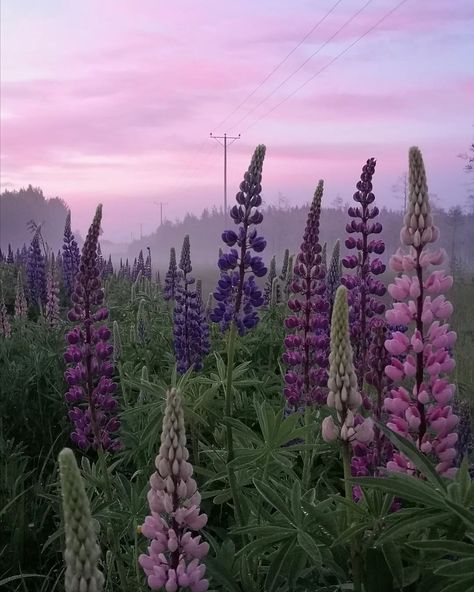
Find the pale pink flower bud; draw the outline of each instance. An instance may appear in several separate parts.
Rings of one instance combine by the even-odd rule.
[[[322,435],[324,442],[331,443],[337,440],[339,433],[338,429],[334,423],[332,416],[329,416],[323,419],[322,426]]]

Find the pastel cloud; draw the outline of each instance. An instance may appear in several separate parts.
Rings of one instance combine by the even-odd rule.
[[[252,98],[227,121],[225,129],[214,129],[262,80],[334,2],[329,0],[315,5],[308,0],[228,3],[216,0],[178,2],[145,0],[62,2],[47,0],[41,3],[10,3],[5,11],[2,35],[2,186],[41,185],[46,193],[60,194],[77,210],[79,219],[89,216],[90,204],[98,199],[119,201],[117,225],[133,198],[134,216],[149,218],[149,205],[141,207],[134,198],[138,195],[149,201],[158,194],[167,199],[170,218],[220,201],[223,152],[208,137],[210,130],[242,132],[242,140],[232,145],[229,166],[229,189],[238,182],[253,146],[262,140],[269,146],[265,175],[269,202],[280,190],[300,202],[310,194],[316,177],[325,176],[332,192],[350,192],[362,160],[373,155],[379,159],[380,179],[390,204],[389,187],[405,167],[406,149],[415,142],[421,146],[436,166],[435,180],[441,192],[455,186],[455,200],[463,201],[462,172],[456,156],[470,141],[474,79],[466,57],[473,48],[474,7],[471,1],[407,3],[334,64],[268,115],[270,111],[396,4],[396,0],[373,1],[363,12],[286,84],[259,107],[255,107],[350,17],[366,0],[343,1],[331,15]]]

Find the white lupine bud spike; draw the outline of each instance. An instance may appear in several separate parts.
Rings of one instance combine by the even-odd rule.
[[[100,552],[90,510],[90,505],[85,490],[84,484],[72,450],[65,447],[58,456],[65,532],[65,551],[64,556],[66,565],[65,578],[65,592],[103,592],[104,577],[97,567]]]

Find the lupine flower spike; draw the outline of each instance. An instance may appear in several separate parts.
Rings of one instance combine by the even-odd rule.
[[[146,574],[149,587],[153,590],[164,590],[171,592],[186,590],[193,592],[205,592],[208,588],[208,581],[204,579],[205,567],[200,560],[208,553],[209,545],[201,540],[201,536],[194,534],[206,525],[207,516],[200,512],[200,497],[196,482],[192,477],[193,469],[188,461],[189,455],[186,445],[186,437],[181,397],[177,389],[171,389],[168,393],[161,437],[161,447],[155,462],[156,471],[151,478],[148,499],[151,515],[147,516],[140,530],[151,542],[147,554],[142,554],[139,558],[139,562]]]
[[[323,420],[322,427],[322,437],[327,442],[338,440],[353,443],[357,442],[368,443],[374,438],[373,423],[370,418],[362,419],[357,417],[357,413],[362,403],[362,397],[358,390],[357,379],[353,364],[352,349],[349,334],[349,319],[348,314],[347,291],[343,285],[337,289],[331,324],[331,344],[327,404],[329,408],[335,410],[335,415],[330,415]]]
[[[390,267],[394,272],[402,274],[387,288],[395,302],[385,315],[390,325],[409,325],[408,333],[395,331],[385,343],[385,347],[392,356],[391,363],[386,368],[386,374],[395,383],[385,402],[385,409],[391,414],[387,426],[404,436],[413,440],[420,450],[438,461],[436,469],[442,476],[453,476],[456,470],[454,465],[458,435],[454,430],[459,418],[451,411],[455,387],[448,379],[455,366],[451,351],[457,337],[446,322],[453,312],[453,307],[443,294],[452,286],[453,279],[442,270],[431,270],[431,266],[439,266],[445,259],[445,252],[441,250],[427,250],[428,244],[437,240],[439,232],[432,222],[424,164],[420,150],[414,146],[409,153],[409,202],[400,236],[403,244],[409,247],[408,255],[399,249],[390,260]],[[389,470],[414,473],[415,469],[403,454],[397,452],[387,464]]]
[[[378,299],[386,293],[386,287],[375,276],[382,274],[385,270],[385,266],[378,256],[384,252],[385,246],[381,239],[370,239],[371,235],[381,234],[382,224],[373,220],[380,214],[377,206],[373,205],[375,198],[373,191],[372,179],[375,172],[376,161],[371,157],[365,164],[353,198],[360,205],[348,208],[348,214],[352,219],[351,223],[346,225],[346,230],[350,235],[345,242],[346,247],[351,250],[356,250],[357,254],[344,257],[342,263],[345,268],[355,270],[355,275],[347,275],[342,278],[342,283],[348,288],[349,294],[351,338],[354,351],[354,362],[360,388],[364,391],[364,382],[367,369],[367,358],[371,335],[370,327],[371,319],[384,313],[385,305]],[[354,238],[354,234],[359,234],[359,238]]]
[[[302,244],[293,269],[293,280],[290,285],[292,296],[288,301],[288,306],[292,314],[284,322],[289,333],[284,342],[286,350],[281,359],[288,367],[285,377],[284,395],[290,408],[295,410],[304,405],[325,401],[326,392],[329,338],[327,333],[329,324],[327,316],[328,304],[323,296],[325,292],[324,269],[321,264],[321,246],[319,240],[319,227],[323,189],[322,179],[317,186],[309,213]]]
[[[68,346],[63,357],[69,366],[64,375],[69,388],[65,396],[68,403],[73,406],[68,415],[75,427],[70,438],[85,451],[90,447],[96,450],[100,448],[112,452],[120,448],[121,444],[116,436],[121,423],[115,416],[117,401],[114,396],[118,386],[112,379],[114,368],[111,358],[113,353],[113,347],[109,342],[112,333],[103,322],[108,318],[108,309],[103,307],[104,295],[100,285],[97,250],[103,206],[99,205],[83,246],[80,268],[72,298],[74,305],[68,314],[69,321],[81,323],[66,334]]]
[[[177,268],[175,248],[170,248],[170,254],[169,267],[165,277],[164,300],[174,300],[176,293],[176,285],[178,272]]]
[[[46,287],[45,264],[44,256],[41,251],[39,236],[39,232],[37,231],[34,236],[28,254],[27,272],[29,293],[31,303],[43,306],[46,301]]]
[[[264,238],[258,235],[256,229],[251,227],[261,224],[264,215],[257,209],[262,205],[261,190],[262,171],[265,154],[265,145],[258,145],[254,153],[249,168],[245,174],[236,197],[237,204],[232,207],[230,215],[236,225],[240,225],[238,231],[226,230],[222,235],[222,239],[230,249],[229,253],[224,253],[219,257],[218,264],[221,274],[214,295],[217,304],[210,316],[212,321],[220,324],[221,330],[226,331],[234,321],[240,335],[243,335],[258,324],[259,320],[257,310],[265,301],[260,289],[255,282],[255,277],[264,277],[267,270],[260,256],[251,252],[261,253],[267,244]]]
[[[207,324],[202,316],[202,303],[196,292],[191,286],[195,283],[195,279],[189,275],[192,271],[189,236],[186,235],[183,244],[179,266],[179,272],[175,289],[175,307],[173,312],[174,330],[174,346],[178,372],[185,373],[191,366],[195,371],[203,368],[203,357],[209,352],[208,335],[205,335]]]
[[[69,210],[66,219],[62,249],[63,253],[62,260],[62,270],[66,291],[69,297],[71,296],[74,286],[76,276],[79,270],[80,258],[80,254],[78,246],[74,236],[71,230],[71,213]]]
[[[65,577],[65,592],[102,592],[105,578],[98,568],[100,553],[90,509],[90,504],[86,494],[84,484],[72,450],[64,448],[58,456],[64,520],[65,540],[65,547],[64,558],[66,566]]]
[[[3,286],[0,281],[0,335],[7,339],[11,337],[11,326],[8,317],[3,292]]]

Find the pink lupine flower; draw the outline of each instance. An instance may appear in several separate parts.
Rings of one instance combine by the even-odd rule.
[[[390,261],[391,269],[397,272],[411,272],[413,276],[402,275],[387,289],[394,299],[398,300],[386,314],[389,324],[409,324],[408,336],[396,333],[384,343],[387,351],[394,356],[385,369],[387,376],[397,383],[385,401],[385,408],[390,414],[387,424],[392,430],[413,441],[422,452],[431,456],[438,461],[436,468],[439,473],[445,476],[452,476],[455,471],[453,465],[456,455],[457,434],[453,432],[459,420],[451,408],[455,389],[446,376],[453,371],[455,364],[451,351],[457,337],[445,322],[453,312],[453,307],[443,293],[452,286],[452,278],[440,270],[430,270],[431,266],[442,264],[445,254],[443,250],[427,251],[427,244],[436,240],[439,234],[431,215],[424,167],[420,151],[413,147],[410,151],[410,199],[401,234],[401,241],[410,247],[409,253],[405,254],[399,249]],[[415,469],[401,453],[395,453],[386,466],[389,470],[414,474]],[[402,363],[397,357],[401,354],[406,354]],[[410,384],[409,390],[400,384]]]
[[[192,477],[193,471],[192,465],[188,462],[189,454],[187,447],[181,396],[175,388],[167,392],[167,402],[164,416],[160,450],[155,462],[157,470],[151,477],[148,498],[151,515],[146,517],[141,529],[142,534],[150,540],[147,554],[140,555],[139,562],[146,575],[149,587],[153,590],[163,590],[170,592],[185,590],[192,592],[205,592],[208,588],[208,581],[204,578],[205,566],[199,561],[208,553],[209,545],[201,540],[201,536],[193,533],[202,529],[207,524],[207,515],[200,512],[200,497],[196,482]]]

